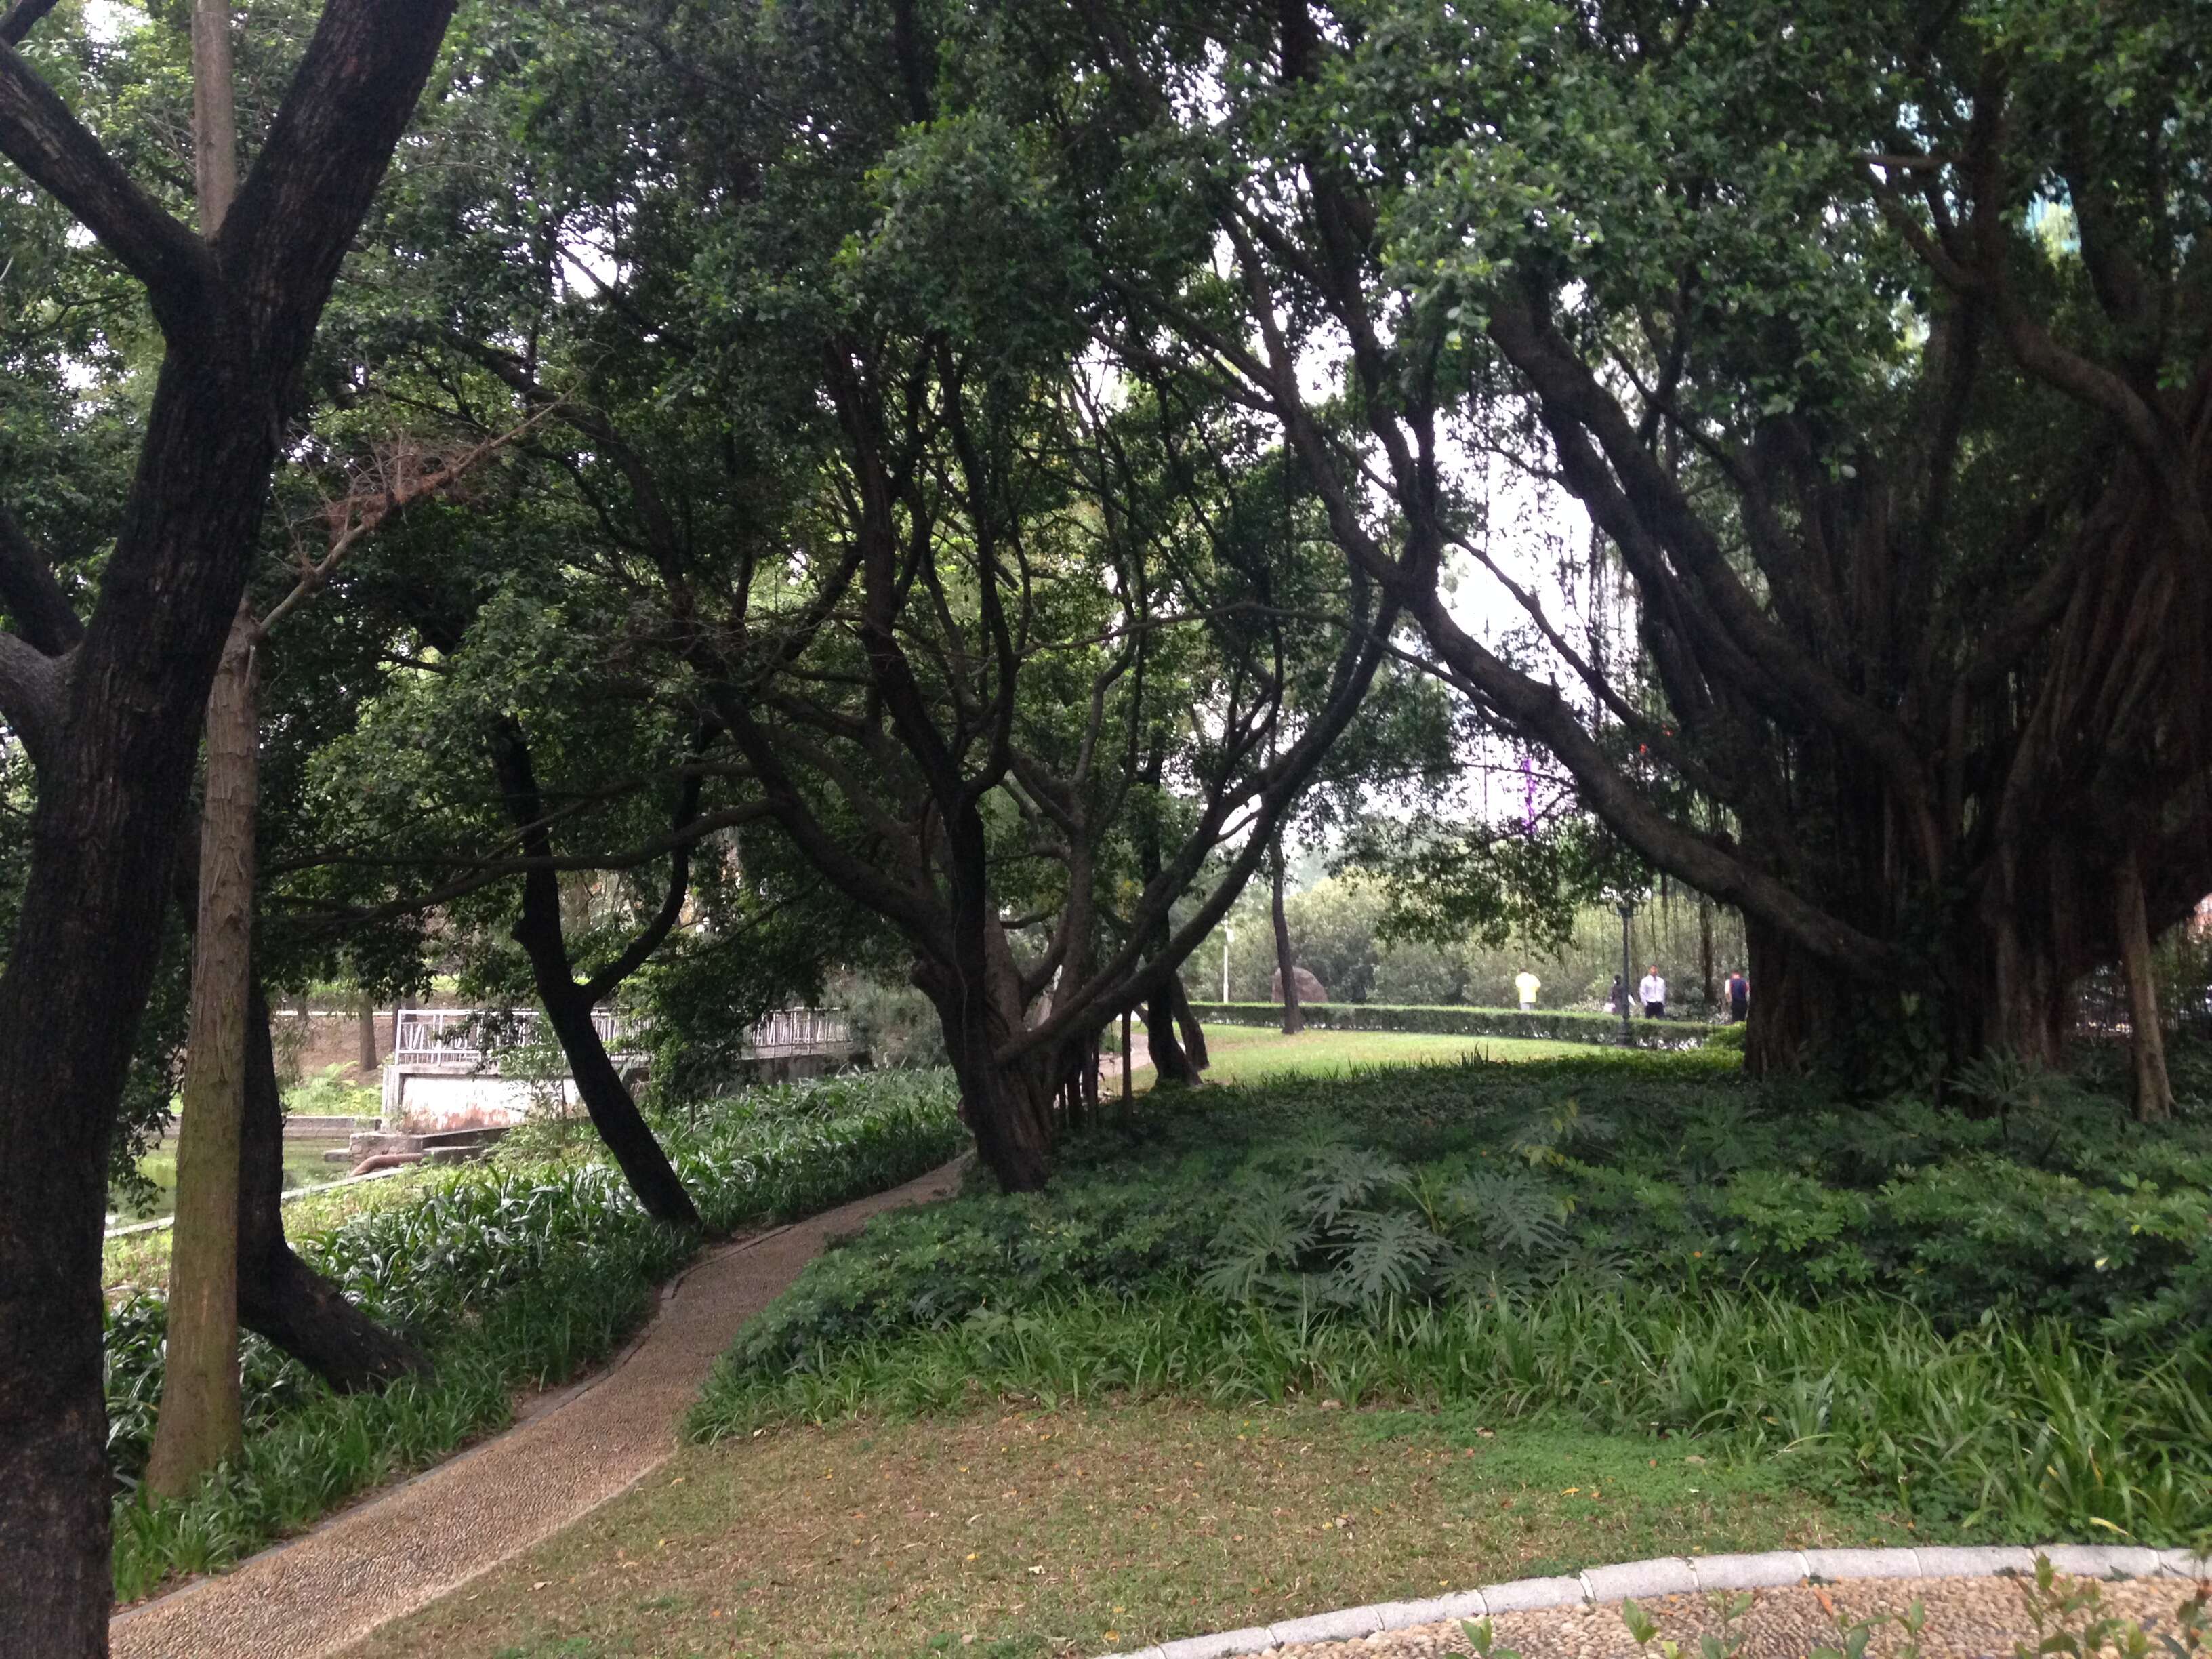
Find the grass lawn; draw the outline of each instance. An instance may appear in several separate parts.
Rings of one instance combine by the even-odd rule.
[[[1237,1409],[1156,1400],[1059,1409],[777,1428],[715,1448],[690,1448],[627,1496],[501,1570],[349,1650],[364,1659],[461,1653],[525,1659],[626,1655],[807,1656],[1079,1656],[1352,1605],[1656,1553],[1863,1543],[1904,1536],[1894,1521],[1839,1510],[1786,1488],[1765,1468],[1704,1462],[1690,1442],[1609,1436],[1558,1426],[1486,1426],[1455,1412],[1335,1411],[1313,1404]]]
[[[1211,1083],[1242,1083],[1287,1075],[1346,1074],[1358,1068],[1394,1066],[1453,1064],[1476,1055],[1503,1062],[1600,1056],[1610,1052],[1595,1045],[1547,1040],[1419,1034],[1352,1032],[1310,1030],[1291,1038],[1267,1028],[1216,1024],[1204,1027],[1211,1064],[1205,1078]],[[1154,1074],[1149,1065],[1138,1067],[1132,1082],[1139,1090],[1149,1086]]]

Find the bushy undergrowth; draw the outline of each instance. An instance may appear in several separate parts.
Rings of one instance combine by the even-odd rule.
[[[711,1437],[779,1414],[947,1404],[973,1383],[1042,1398],[1158,1385],[1244,1400],[1299,1389],[1478,1401],[1498,1413],[1568,1408],[1603,1425],[1708,1433],[1751,1454],[1789,1449],[1801,1466],[1963,1526],[2117,1528],[2168,1539],[2212,1525],[2212,1128],[2200,1115],[2152,1132],[2131,1125],[2118,1100],[2050,1078],[1981,1120],[1910,1100],[1864,1108],[1723,1077],[1692,1057],[1427,1068],[1169,1097],[1075,1145],[1052,1191],[1018,1198],[978,1194],[924,1212],[889,1217],[820,1261],[748,1333],[717,1376],[695,1426]]]
[[[1297,1393],[1357,1406],[1410,1401],[1447,1407],[1491,1425],[1563,1416],[1601,1431],[1703,1436],[1717,1455],[1778,1459],[1802,1486],[1865,1495],[1945,1531],[2017,1538],[2082,1534],[2179,1545],[2212,1534],[2212,1411],[2201,1353],[2137,1365],[2047,1321],[2021,1328],[1998,1321],[1946,1334],[1915,1310],[1869,1297],[1844,1297],[1812,1307],[1765,1294],[1596,1291],[1566,1284],[1528,1297],[1462,1299],[1441,1307],[1402,1306],[1371,1321],[1293,1316],[1188,1291],[1127,1298],[1096,1292],[1048,1298],[1013,1312],[987,1309],[932,1331],[845,1345],[800,1370],[732,1363],[720,1370],[690,1420],[695,1437],[715,1440],[782,1420],[831,1420],[865,1409],[899,1414],[954,1409],[972,1400],[1013,1398],[1048,1407],[1119,1394],[1172,1393],[1233,1406],[1279,1401]]]
[[[184,1502],[153,1504],[136,1493],[160,1400],[164,1307],[159,1297],[136,1294],[110,1311],[106,1360],[112,1465],[126,1489],[116,1505],[115,1574],[118,1599],[133,1600],[170,1575],[215,1569],[392,1475],[433,1461],[472,1436],[504,1425],[514,1390],[558,1382],[611,1352],[649,1308],[652,1287],[690,1258],[699,1240],[651,1223],[610,1165],[580,1154],[465,1167],[432,1181],[411,1205],[359,1216],[327,1233],[293,1242],[302,1255],[362,1305],[433,1353],[434,1376],[375,1395],[340,1398],[257,1338],[246,1339],[242,1360],[248,1435],[246,1453]],[[709,1227],[715,1231],[813,1212],[924,1174],[967,1143],[945,1075],[900,1073],[752,1091],[656,1127]]]

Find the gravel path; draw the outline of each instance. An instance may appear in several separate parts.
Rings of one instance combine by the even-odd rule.
[[[1743,1638],[1742,1659],[1802,1659],[1818,1647],[1838,1645],[1838,1616],[1856,1620],[1899,1613],[1918,1600],[1927,1614],[1919,1644],[1925,1659],[1966,1659],[1974,1656],[2011,1656],[2015,1641],[2034,1642],[2019,1578],[1947,1577],[1809,1584],[1755,1591],[1751,1609],[1735,1623],[1732,1637]],[[1619,1603],[1492,1615],[1497,1646],[1516,1650],[1526,1659],[1632,1659],[1640,1652],[1621,1620]],[[1272,1649],[1269,1659],[1441,1659],[1472,1651],[1456,1621],[1415,1627],[1344,1642],[1297,1644]],[[2105,1610],[2138,1621],[2153,1632],[2172,1629],[2173,1614],[2193,1588],[2185,1581],[2166,1577],[2099,1584]],[[1639,1603],[1668,1638],[1696,1653],[1698,1638],[1722,1627],[1708,1596],[1677,1594]],[[1868,1650],[1878,1659],[1906,1639],[1893,1625],[1875,1635]]]
[[[947,1195],[957,1187],[957,1164],[902,1187],[722,1249],[704,1258],[666,1291],[659,1316],[629,1354],[594,1381],[546,1402],[518,1427],[235,1569],[116,1617],[109,1629],[115,1659],[314,1659],[422,1606],[519,1553],[620,1493],[676,1450],[675,1423],[741,1326],[782,1292],[830,1240],[883,1211]]]

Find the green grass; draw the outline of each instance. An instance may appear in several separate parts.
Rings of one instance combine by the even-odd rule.
[[[720,1448],[694,1448],[597,1515],[351,1650],[360,1659],[467,1653],[522,1659],[645,1653],[771,1656],[1082,1655],[1378,1601],[1654,1554],[1899,1541],[1911,1536],[1895,1516],[1808,1497],[1768,1465],[1712,1459],[1690,1443],[1597,1432],[1562,1422],[1492,1425],[1464,1413],[1337,1410],[1326,1401],[1227,1406],[1154,1396],[896,1422],[862,1417],[825,1428],[787,1425]]]
[[[1604,1057],[1607,1052],[1591,1045],[1540,1039],[1308,1030],[1292,1038],[1258,1027],[1214,1024],[1204,1027],[1211,1064],[1204,1077],[1209,1084],[1243,1084],[1284,1077],[1348,1077],[1361,1070],[1389,1066],[1459,1065],[1473,1058],[1507,1062]],[[1149,1089],[1154,1074],[1151,1066],[1139,1066],[1131,1079],[1136,1089]]]
[[[841,1347],[806,1368],[780,1371],[742,1359],[717,1371],[690,1423],[703,1441],[739,1440],[768,1426],[882,1412],[902,1417],[991,1408],[1008,1400],[1043,1408],[1155,1395],[1251,1407],[1322,1400],[1347,1408],[1395,1403],[1493,1424],[1568,1419],[1596,1433],[1691,1439],[1717,1457],[1766,1462],[1799,1487],[1838,1503],[1881,1502],[1949,1534],[2023,1541],[2066,1534],[2176,1544],[2212,1538],[2212,1403],[2203,1357],[2136,1366],[2053,1324],[2018,1332],[1991,1325],[1946,1336],[1913,1310],[1863,1297],[1808,1309],[1772,1297],[1638,1296],[1632,1299],[1568,1286],[1531,1298],[1402,1312],[1376,1324],[1294,1319],[1192,1297],[1131,1300],[1094,1295],[968,1319],[938,1331]]]

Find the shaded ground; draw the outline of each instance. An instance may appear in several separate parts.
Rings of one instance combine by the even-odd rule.
[[[360,1659],[469,1654],[530,1659],[623,1655],[1080,1656],[1260,1621],[1595,1563],[1685,1551],[1863,1543],[1904,1535],[1881,1516],[1843,1513],[1783,1487],[1764,1471],[1707,1466],[1680,1444],[1553,1429],[1471,1433],[1462,1443],[1423,1413],[1226,1409],[1158,1402],[773,1431],[714,1449],[688,1449],[640,1487],[491,1575],[349,1650]]]

